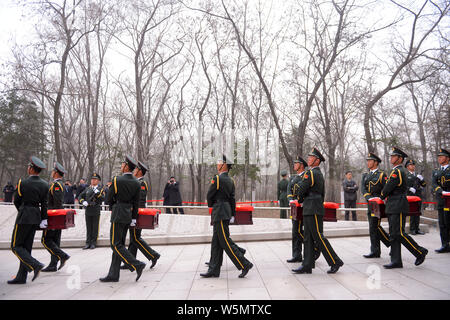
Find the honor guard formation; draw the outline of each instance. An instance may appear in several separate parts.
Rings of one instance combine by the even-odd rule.
[[[100,279],[101,282],[118,282],[121,269],[135,272],[138,281],[147,263],[136,260],[137,250],[141,251],[153,268],[161,257],[141,236],[142,228],[138,222],[141,210],[152,210],[146,207],[148,185],[143,176],[149,171],[147,165],[127,155],[121,166],[121,175],[114,176],[107,194],[99,185],[101,178],[95,171],[91,177],[91,184],[80,193],[79,201],[85,209],[86,229],[86,246],[82,249],[94,249],[97,243],[101,205],[104,200],[111,210],[110,245],[112,252],[110,268],[106,276]],[[389,172],[379,169],[381,159],[371,151],[366,158],[368,171],[362,175],[360,190],[368,205],[368,220],[370,239],[370,251],[362,256],[367,259],[381,258],[382,246],[388,248],[391,262],[383,267],[387,269],[403,268],[401,250],[403,245],[416,259],[416,267],[424,262],[428,251],[405,232],[406,219],[410,212],[409,198],[413,197],[417,203],[417,212],[421,211],[421,189],[426,186],[425,178],[415,172],[415,162],[404,152],[395,146],[390,152],[390,164],[392,168]],[[55,163],[51,176],[53,180],[50,184],[38,176],[47,166],[33,155],[27,169],[28,177],[19,180],[14,195],[14,204],[18,211],[12,234],[11,249],[19,260],[20,265],[16,277],[7,284],[25,284],[28,273],[33,272],[32,282],[41,272],[56,272],[63,267],[70,256],[60,248],[61,229],[50,227],[48,216],[57,215],[64,203],[63,179],[67,171],[60,163]],[[288,179],[286,171],[281,172],[282,179],[278,185],[278,199],[282,208],[291,207],[292,222],[292,257],[288,258],[287,263],[302,262],[301,267],[291,270],[297,274],[310,274],[315,267],[315,262],[322,254],[330,268],[327,273],[336,273],[344,264],[323,233],[323,221],[326,214],[325,199],[325,180],[319,166],[326,160],[317,148],[313,148],[305,161],[301,156],[295,157],[293,171],[297,173]],[[237,269],[241,271],[239,278],[245,277],[254,265],[245,257],[246,250],[238,246],[231,238],[229,226],[236,218],[235,182],[229,174],[233,163],[223,155],[217,162],[217,174],[212,179],[207,194],[207,202],[211,212],[211,223],[213,230],[210,258],[207,271],[199,275],[204,278],[219,277],[223,260],[224,251]],[[432,172],[431,185],[436,198],[442,247],[435,250],[438,254],[450,252],[449,240],[450,234],[450,152],[441,148],[437,155],[439,167]],[[41,242],[50,255],[50,264],[46,267],[31,255],[35,232],[42,230]],[[420,215],[410,215],[410,234],[423,234],[419,228]],[[384,230],[380,223],[383,217],[388,218],[389,230]],[[284,208],[280,213],[280,218],[288,218],[288,212]],[[129,247],[124,247],[127,233],[131,236]]]

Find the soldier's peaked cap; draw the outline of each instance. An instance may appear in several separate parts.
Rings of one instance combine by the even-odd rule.
[[[129,155],[127,155],[124,162],[128,165],[128,166],[132,171],[136,166],[137,168],[138,164],[136,160],[132,157]]]
[[[380,163],[383,161],[374,153],[370,152],[369,153],[366,159],[367,160],[374,160]]]
[[[60,163],[56,162],[55,161],[54,169],[60,173],[62,175],[63,175],[68,172],[65,169]]]
[[[139,170],[143,171],[144,173],[148,171],[148,167],[143,163],[140,161],[138,161],[138,166]]]
[[[45,169],[46,167],[46,166],[43,161],[38,158],[34,156],[33,155],[30,159],[30,165],[31,165],[39,169]]]
[[[219,161],[223,161],[223,163],[227,164],[228,169],[231,169],[233,164],[233,162],[227,158],[225,154],[223,154],[221,159],[219,159]]]
[[[91,179],[96,179],[101,180],[101,178],[99,174],[95,172],[94,172],[91,177]]]
[[[399,156],[403,158],[407,158],[408,156],[407,154],[400,149],[396,147],[392,147],[391,151],[390,156]]]
[[[302,157],[298,156],[294,159],[294,163],[301,163],[305,166],[303,167],[307,167],[307,163]]]
[[[439,151],[438,156],[443,156],[450,157],[450,152],[442,148],[440,148]]]
[[[325,159],[318,149],[314,147],[308,155],[309,156],[314,156],[318,158],[322,162],[326,161],[325,160]]]
[[[409,165],[415,165],[416,164],[414,160],[410,159],[405,163],[405,167],[407,167]]]

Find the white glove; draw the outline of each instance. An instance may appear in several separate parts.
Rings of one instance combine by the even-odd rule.
[[[133,227],[137,226],[136,225],[136,219],[132,219],[130,226]]]
[[[419,174],[418,176],[417,174],[417,178],[421,181],[425,180],[424,179],[423,176]]]
[[[98,194],[100,191],[98,189],[94,189],[94,194]]]
[[[82,205],[85,207],[89,206],[88,205],[88,202],[87,201],[83,201]]]
[[[235,219],[235,218],[236,217],[232,216],[229,222],[230,224],[234,223]]]
[[[48,225],[47,219],[45,219],[41,221],[40,226],[41,229],[45,229],[49,226]]]
[[[409,190],[410,191],[413,193],[416,193],[416,189],[412,187],[410,187]]]

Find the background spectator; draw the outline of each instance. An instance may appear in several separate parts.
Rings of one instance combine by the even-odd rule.
[[[68,207],[70,208],[74,208],[73,203],[74,205],[75,200],[74,189],[75,189],[70,180],[66,180],[66,181],[64,184],[64,204],[68,204],[73,205]]]
[[[8,181],[6,185],[3,189],[4,197],[4,202],[12,202],[13,194],[15,189],[11,182],[12,181]]]
[[[181,206],[182,204],[182,200],[181,195],[179,189],[179,183],[174,179],[176,178],[172,176],[167,183],[164,190],[163,197],[163,205]],[[180,214],[184,214],[184,210],[182,208],[176,209],[178,208],[173,208],[173,212],[174,214],[178,214],[178,209],[180,212]],[[170,208],[166,208],[166,213],[172,213]]]
[[[356,208],[357,192],[358,188],[359,188],[355,181],[353,180],[352,179],[352,174],[351,170],[346,172],[346,177],[342,184],[344,192],[344,204],[345,208]],[[356,211],[352,211],[352,220],[355,221],[357,220]],[[345,220],[349,220],[349,212],[351,211],[346,211],[345,214]]]
[[[86,181],[84,178],[81,178],[79,184],[76,189],[76,198],[78,202],[79,196],[84,190],[87,186]]]

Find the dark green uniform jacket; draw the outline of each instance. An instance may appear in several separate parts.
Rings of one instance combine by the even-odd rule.
[[[413,172],[406,170],[407,174],[407,196],[415,196],[422,197],[422,189],[426,187],[426,183],[425,180],[420,180],[417,175]],[[413,188],[417,191],[414,193],[408,189]]]
[[[84,201],[88,201],[88,205],[85,210],[85,214],[86,216],[90,216],[99,215],[101,210],[101,205],[105,197],[103,188],[100,188],[98,185],[96,189],[99,192],[95,193],[94,187],[90,186],[86,188],[85,188],[79,196],[79,203],[83,203]]]
[[[398,214],[402,213],[406,216],[409,211],[409,205],[406,197],[407,189],[406,179],[407,179],[406,169],[401,165],[400,165],[393,168],[385,185],[382,190],[380,198],[383,200],[387,198],[386,206],[385,210],[386,214]]]
[[[208,191],[207,196],[208,207],[212,207],[212,219],[213,223],[218,222],[222,220],[228,220],[235,215],[236,206],[235,195],[235,187],[233,179],[229,177],[228,172],[224,172],[223,174],[217,175],[212,179],[211,184]]]
[[[35,224],[39,225],[41,221],[47,219],[47,211],[48,183],[38,176],[31,176],[26,179],[19,181],[14,197],[14,205],[18,210],[18,214],[16,220],[16,224]]]
[[[443,170],[441,169],[437,169],[433,171],[432,176],[432,189],[436,196],[437,205],[437,209],[443,209],[444,207],[445,202],[442,196],[442,191],[450,191],[450,165]]]
[[[63,203],[64,205],[64,191],[62,181],[61,179],[57,179],[51,183],[50,187],[48,191],[48,209],[62,209],[64,208]]]
[[[300,174],[297,174],[293,176],[289,179],[288,187],[287,188],[288,192],[287,197],[288,201],[294,200],[298,200],[297,199],[295,195],[295,191],[298,187],[298,183],[302,180],[303,176],[306,171],[304,171]]]
[[[372,172],[364,173],[362,177],[361,186],[361,192],[366,201],[373,197],[380,197],[384,186],[387,180],[387,177],[385,172],[379,169],[375,170],[377,171]]]
[[[138,214],[140,191],[140,182],[131,174],[126,173],[121,176],[115,176],[113,179],[110,192],[108,194],[108,202],[112,212],[111,215],[111,223],[122,223],[126,224],[131,223],[131,219],[137,219]]]
[[[146,204],[147,194],[149,188],[147,183],[144,179],[144,177],[140,177],[138,180],[140,183],[140,193],[139,204],[139,208],[146,208]]]
[[[283,179],[279,181],[277,191],[277,198],[279,201],[283,200],[287,200],[288,185],[289,183],[287,179]]]
[[[298,201],[303,203],[303,216],[314,215],[319,215],[323,216],[325,212],[323,202],[324,202],[325,188],[324,178],[319,167],[315,167],[311,169],[306,171],[305,172],[301,181],[297,183],[298,187],[294,187],[294,195],[297,197]]]

